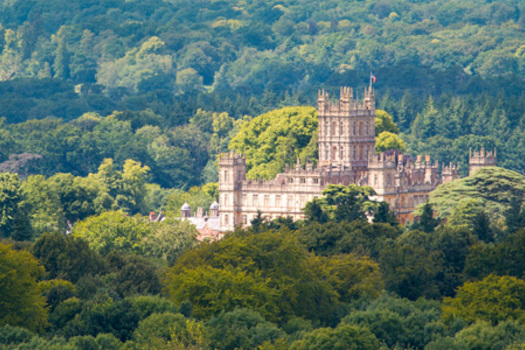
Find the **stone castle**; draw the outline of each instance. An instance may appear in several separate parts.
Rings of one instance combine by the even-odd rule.
[[[331,184],[349,185],[354,184],[371,186],[377,194],[374,199],[388,202],[391,209],[396,213],[401,224],[413,219],[411,214],[416,206],[426,201],[430,192],[440,184],[452,181],[459,178],[459,170],[457,165],[442,166],[441,175],[437,161],[432,163],[429,156],[424,157],[419,155],[415,158],[402,154],[398,151],[389,151],[375,155],[375,90],[371,87],[365,88],[363,100],[355,99],[352,88],[341,87],[340,98],[337,102],[331,102],[327,93],[321,90],[318,95],[318,148],[319,160],[316,168],[307,158],[304,168],[298,159],[294,168],[286,167],[283,173],[279,174],[271,181],[245,179],[246,165],[244,157],[233,152],[221,155],[219,162],[219,177],[220,207],[219,218],[221,231],[233,230],[237,225],[246,226],[256,216],[259,209],[268,220],[289,216],[296,220],[304,219],[303,208],[308,201],[321,197],[324,189]],[[496,153],[482,151],[469,153],[470,173],[482,167],[496,165]]]

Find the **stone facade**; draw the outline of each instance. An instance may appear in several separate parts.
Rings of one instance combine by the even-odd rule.
[[[375,155],[375,95],[372,87],[366,88],[362,100],[354,99],[352,89],[343,87],[340,93],[340,99],[333,103],[326,92],[320,90],[318,98],[319,138],[319,164],[315,169],[307,158],[304,168],[298,160],[294,168],[286,167],[283,173],[277,175],[275,179],[267,181],[245,179],[246,165],[244,157],[233,152],[222,154],[219,161],[220,223],[220,231],[233,230],[237,225],[246,226],[256,216],[259,209],[269,220],[284,216],[290,216],[296,220],[304,218],[303,208],[308,201],[322,196],[322,191],[330,184],[348,185],[353,184],[373,186],[377,194],[375,199],[388,202],[402,224],[412,219],[411,213],[417,205],[425,202],[429,193],[441,183],[453,181],[459,177],[458,165],[442,166],[442,173],[440,177],[438,163],[432,163],[429,156],[412,158],[397,151],[391,151]],[[489,159],[483,161],[484,153],[470,159],[475,161],[475,167],[493,165]]]

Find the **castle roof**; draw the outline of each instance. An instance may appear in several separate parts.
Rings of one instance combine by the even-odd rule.
[[[186,202],[182,205],[181,210],[182,211],[191,211],[191,206],[185,201]]]
[[[211,204],[209,209],[212,210],[218,210],[219,208],[219,203],[216,201],[215,201]]]

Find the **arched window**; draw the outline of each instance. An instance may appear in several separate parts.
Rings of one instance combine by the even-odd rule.
[[[336,160],[337,154],[337,147],[335,146],[333,147],[332,158],[334,160]]]
[[[332,124],[331,135],[335,135],[336,133],[336,122],[333,122]]]
[[[226,169],[224,172],[224,181],[227,182],[228,180],[228,172]]]
[[[343,122],[340,122],[340,135],[343,135],[344,133],[344,129]]]

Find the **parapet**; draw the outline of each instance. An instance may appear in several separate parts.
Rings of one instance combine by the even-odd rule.
[[[365,88],[364,91],[364,99],[359,100],[358,96],[354,97],[353,89],[349,87],[340,87],[340,99],[333,102],[330,101],[329,94],[324,89],[318,91],[318,112],[321,116],[325,115],[330,116],[349,115],[354,113],[359,114],[367,113],[368,114],[375,109],[375,93],[373,87]]]
[[[221,153],[219,159],[219,164],[220,166],[231,165],[244,165],[246,164],[246,160],[244,155],[242,154],[238,154],[234,151],[232,150],[228,153]]]

